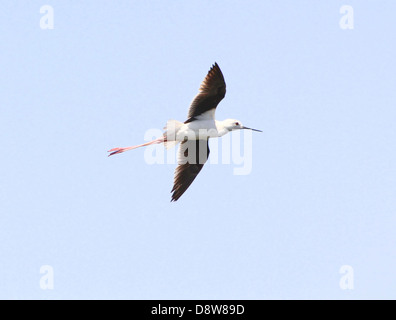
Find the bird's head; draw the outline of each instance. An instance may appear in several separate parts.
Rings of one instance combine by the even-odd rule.
[[[243,126],[241,122],[239,120],[233,119],[226,119],[228,120],[224,120],[224,127],[228,130],[230,131],[235,130],[246,129],[254,131],[263,132],[260,130],[254,129],[247,127]]]

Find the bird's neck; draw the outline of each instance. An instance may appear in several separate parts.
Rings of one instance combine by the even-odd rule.
[[[216,122],[216,127],[218,132],[218,136],[220,137],[228,133],[229,132],[231,131],[225,126],[224,121],[217,121],[216,119],[215,124]]]

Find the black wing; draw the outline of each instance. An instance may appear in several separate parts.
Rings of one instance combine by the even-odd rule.
[[[179,150],[178,161],[178,165],[175,171],[174,182],[173,188],[171,192],[173,192],[171,201],[177,201],[188,188],[201,170],[203,166],[207,160],[209,155],[209,149],[208,140],[188,140],[181,143]]]
[[[193,100],[190,106],[188,114],[188,119],[185,123],[193,121],[195,117],[203,113],[216,108],[220,101],[224,98],[226,91],[226,86],[223,75],[217,63],[215,63],[209,71],[207,75],[201,84],[199,92]]]

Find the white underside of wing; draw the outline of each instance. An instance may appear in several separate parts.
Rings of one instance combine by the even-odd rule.
[[[199,141],[198,146],[196,140],[190,140],[180,144],[178,151],[177,160],[178,165],[182,165],[187,163],[192,164],[197,164],[197,160],[199,164],[203,164],[207,161],[208,153],[207,140],[203,140]],[[185,153],[188,148],[187,155]]]
[[[195,116],[195,119],[200,120],[215,120],[215,114],[216,108],[213,108],[197,116]]]

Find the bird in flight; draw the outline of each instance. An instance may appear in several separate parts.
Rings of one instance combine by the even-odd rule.
[[[146,143],[134,146],[121,148],[114,148],[108,151],[110,156],[141,147],[156,144],[164,143],[166,148],[170,148],[180,142],[180,146],[178,152],[178,165],[175,171],[171,201],[177,201],[189,187],[201,170],[208,158],[209,154],[209,148],[208,139],[214,137],[220,137],[233,130],[246,129],[261,132],[260,130],[244,127],[240,121],[233,119],[227,119],[223,121],[215,120],[215,110],[220,101],[224,98],[226,91],[226,86],[223,75],[217,63],[215,63],[211,68],[202,83],[199,89],[199,93],[194,98],[190,106],[187,119],[184,123],[176,120],[168,120],[165,131],[162,137]]]

